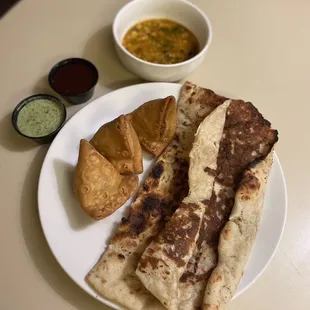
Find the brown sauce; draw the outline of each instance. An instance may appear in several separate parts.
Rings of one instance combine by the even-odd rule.
[[[92,88],[96,82],[96,72],[89,66],[85,64],[79,63],[70,63],[60,66],[56,71],[53,76],[53,81],[54,87],[56,91],[63,95],[77,95],[82,94],[86,92]]]

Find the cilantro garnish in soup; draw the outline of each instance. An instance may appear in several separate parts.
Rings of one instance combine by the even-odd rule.
[[[166,19],[150,19],[139,22],[129,29],[125,35],[122,44],[131,54],[143,60],[154,63],[163,64],[171,64],[183,62],[193,57],[198,54],[200,50],[198,40],[192,32],[182,25],[174,21]]]

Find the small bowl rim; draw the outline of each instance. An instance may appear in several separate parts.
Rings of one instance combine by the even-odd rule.
[[[47,94],[36,94],[27,97],[22,100],[17,104],[12,113],[11,121],[14,128],[17,132],[17,133],[26,138],[32,139],[33,140],[37,140],[49,138],[56,134],[64,125],[66,121],[67,113],[66,108],[63,102],[55,96]],[[52,132],[46,135],[37,137],[29,136],[21,132],[18,126],[17,125],[17,118],[19,113],[22,109],[25,106],[33,101],[37,99],[43,99],[41,98],[51,100],[57,103],[61,106],[62,106],[64,112],[62,121],[60,125]]]
[[[51,69],[48,76],[48,79],[50,87],[57,93],[64,97],[78,97],[83,96],[92,90],[97,85],[99,78],[99,74],[98,70],[94,64],[88,60],[84,58],[77,57],[73,57],[71,58],[67,58],[60,61],[55,64]],[[70,63],[82,63],[86,65],[91,68],[95,73],[94,83],[93,84],[87,91],[75,94],[66,94],[57,90],[54,86],[54,82],[53,77],[56,71],[61,67]]]
[[[119,10],[114,19],[112,28],[114,39],[118,46],[124,53],[136,60],[142,64],[144,64],[155,67],[167,68],[171,68],[180,66],[188,64],[195,61],[203,55],[204,55],[207,50],[211,44],[213,35],[211,23],[207,15],[197,6],[190,2],[186,0],[178,0],[178,1],[188,5],[198,12],[204,19],[207,25],[208,33],[207,42],[197,55],[185,61],[173,64],[158,64],[146,61],[139,58],[130,53],[127,49],[123,47],[116,33],[116,26],[118,22],[120,14],[122,13],[131,6],[136,4],[138,2],[145,1],[143,0],[136,0],[130,2],[126,4]]]

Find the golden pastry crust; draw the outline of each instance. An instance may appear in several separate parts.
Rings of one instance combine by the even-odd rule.
[[[126,119],[124,115],[120,115],[117,119],[103,125],[96,133],[90,142],[98,152],[111,162],[114,167],[122,174],[129,174],[133,173],[138,174],[143,172],[142,152],[138,137],[131,123]]]
[[[154,155],[159,156],[167,146],[172,139],[174,135],[176,127],[177,110],[176,107],[176,100],[174,96],[168,96],[167,98],[152,100],[145,103],[131,113],[127,115],[127,119],[130,120],[138,136],[140,142],[143,148]]]
[[[89,216],[96,220],[102,219],[108,216],[114,212],[126,202],[131,197],[138,187],[138,176],[134,175],[126,176],[120,175],[114,166],[89,144],[86,140],[82,139],[80,145],[79,156],[73,182],[73,190],[75,195],[80,202],[81,206]]]

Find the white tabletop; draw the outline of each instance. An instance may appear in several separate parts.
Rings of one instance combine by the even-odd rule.
[[[0,191],[1,203],[0,230],[1,253],[0,258],[0,309],[49,310],[91,310],[108,309],[77,287],[63,271],[52,255],[42,233],[37,212],[36,194],[39,171],[48,146],[38,146],[16,135],[10,124],[11,113],[15,105],[24,97],[39,92],[53,93],[47,85],[46,76],[51,68],[57,61],[67,57],[80,56],[93,61],[100,71],[100,79],[94,98],[116,89],[142,81],[127,71],[119,62],[114,52],[111,31],[111,24],[116,13],[126,1],[122,0],[23,0],[0,20],[0,62],[1,99],[0,106]],[[289,201],[287,223],[283,238],[274,258],[264,273],[252,287],[230,304],[230,310],[273,310],[310,309],[310,191],[310,124],[309,120],[310,110],[309,92],[310,86],[310,0],[290,0],[259,1],[251,0],[194,0],[196,4],[207,13],[213,26],[214,38],[204,63],[187,79],[204,87],[210,88],[219,93],[252,101],[279,131],[280,140],[276,149],[286,175]],[[73,114],[84,105],[68,107],[69,115]]]

